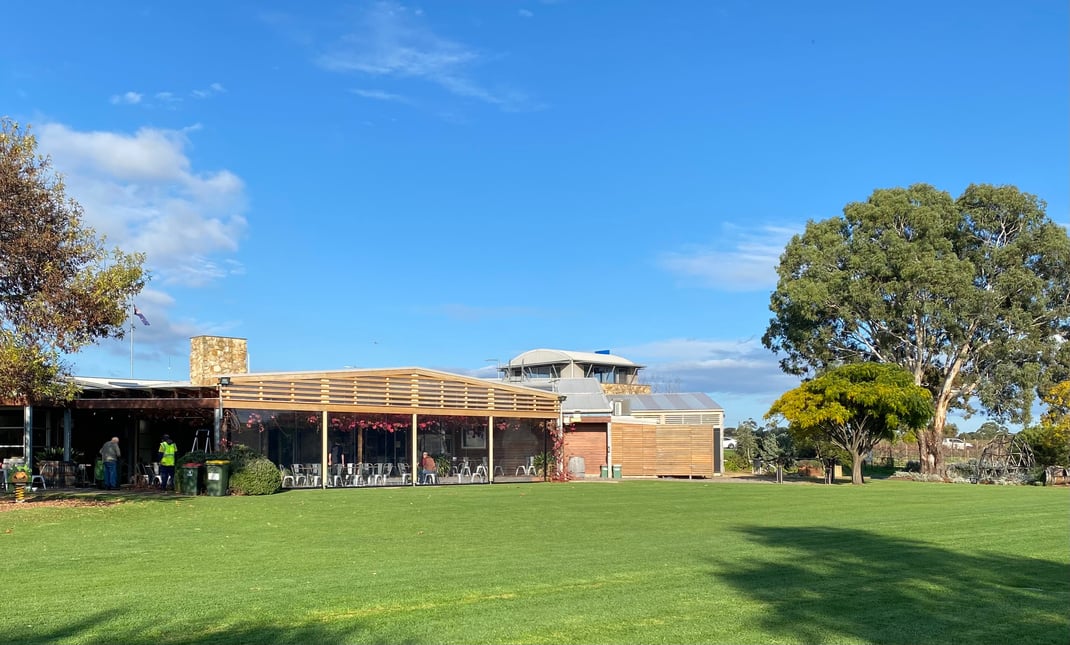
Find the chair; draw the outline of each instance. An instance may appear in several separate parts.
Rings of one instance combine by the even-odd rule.
[[[313,487],[319,487],[321,482],[320,469],[320,464],[314,464],[309,464],[304,467],[307,473],[306,477],[309,484]]]
[[[393,467],[392,464],[380,462],[381,463],[376,464],[376,470],[372,477],[372,485],[385,485]]]
[[[36,490],[36,487],[34,487],[34,482],[40,482],[40,488],[47,491],[47,487],[44,475],[37,474],[39,475],[32,475],[30,484],[31,486],[31,490]]]
[[[282,467],[280,467],[281,482],[281,486],[285,488],[288,479],[290,483],[290,487],[295,487],[295,477],[290,470]]]
[[[340,464],[335,464],[331,466],[331,472],[330,477],[328,480],[328,486],[339,487],[344,485],[345,475],[344,467]]]
[[[143,465],[149,486],[158,484],[162,486],[163,482],[162,477],[159,473],[159,463],[154,462],[154,463]]]
[[[292,464],[292,471],[294,479],[294,486],[299,487],[307,485],[308,481],[307,474],[303,470],[303,466],[300,464]]]
[[[405,485],[411,482],[411,474],[407,463],[399,463],[396,465],[396,469],[401,479],[401,485]]]
[[[469,461],[466,457],[462,460],[462,464],[456,471],[457,478],[459,483],[463,481],[463,477],[468,476],[471,480],[472,476],[472,472],[469,465]]]
[[[149,486],[151,481],[147,473],[147,466],[144,464],[138,464],[134,473],[131,477],[131,483],[136,487]]]
[[[346,465],[347,472],[346,481],[346,485],[355,487],[362,485],[365,481],[363,475],[363,463],[358,463],[355,464],[351,463]]]

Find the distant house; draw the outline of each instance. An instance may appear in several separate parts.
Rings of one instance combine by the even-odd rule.
[[[605,468],[611,475],[614,464],[620,466],[623,476],[664,477],[710,477],[723,474],[722,444],[724,421],[724,409],[705,393],[651,393],[651,387],[640,382],[641,365],[622,357],[600,352],[582,352],[553,349],[535,349],[518,355],[499,368],[502,380],[557,393],[564,397],[561,404],[563,426],[566,430],[563,457],[566,465],[586,477],[599,477]]]

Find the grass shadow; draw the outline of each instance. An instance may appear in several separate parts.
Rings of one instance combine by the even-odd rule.
[[[1070,639],[1070,565],[1041,559],[948,550],[919,540],[890,537],[856,529],[817,527],[748,527],[737,529],[760,548],[750,551],[759,555],[748,559],[726,558],[711,561],[717,579],[729,582],[740,594],[768,608],[759,620],[761,629],[781,639],[801,642],[924,643],[1048,643],[1065,645]]]
[[[388,633],[379,633],[371,621],[360,622],[349,619],[335,623],[312,620],[305,624],[280,624],[271,622],[266,616],[260,622],[251,620],[243,624],[227,624],[206,612],[199,628],[161,633],[161,621],[152,616],[145,625],[131,619],[134,612],[127,612],[117,615],[115,611],[94,613],[51,630],[35,629],[29,626],[24,630],[13,630],[5,633],[5,643],[26,645],[40,645],[64,642],[82,643],[105,642],[135,645],[268,644],[345,643],[358,643],[412,645],[423,642],[435,642],[419,635],[399,633],[394,628]]]

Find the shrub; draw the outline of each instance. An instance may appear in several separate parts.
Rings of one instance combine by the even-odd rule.
[[[956,478],[972,479],[976,474],[977,470],[977,459],[970,459],[970,460],[951,463],[947,465],[947,472],[949,477]]]
[[[273,494],[281,488],[281,475],[277,466],[268,459],[260,457],[245,462],[242,468],[230,476],[229,485],[232,492],[239,495],[260,495]]]
[[[214,453],[207,453],[203,451],[194,451],[178,457],[175,462],[176,466],[181,466],[188,463],[204,464],[209,459],[217,458]]]
[[[744,455],[739,452],[730,450],[725,452],[724,461],[724,467],[726,471],[733,472],[751,472],[751,463]]]

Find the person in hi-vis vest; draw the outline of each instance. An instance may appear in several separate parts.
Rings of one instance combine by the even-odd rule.
[[[160,490],[166,490],[173,487],[174,481],[176,447],[175,443],[170,439],[169,435],[164,434],[156,456],[160,464],[159,473],[161,479]]]

